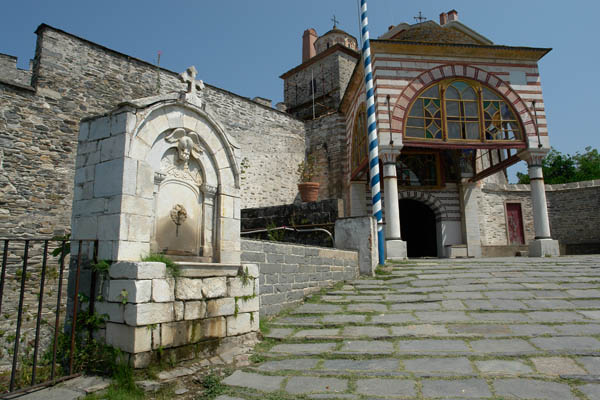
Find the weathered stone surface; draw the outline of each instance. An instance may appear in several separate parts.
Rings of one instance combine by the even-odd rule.
[[[528,374],[533,372],[531,368],[523,363],[518,361],[500,360],[485,360],[483,361],[475,361],[476,366],[482,373],[486,374],[495,375],[493,374],[502,375],[515,375]]]
[[[145,327],[133,327],[122,324],[108,323],[106,325],[107,334],[106,339],[108,344],[116,347],[128,353],[138,353],[151,350],[152,340],[151,332]]]
[[[470,374],[474,372],[472,366],[467,358],[461,357],[463,358],[422,358],[408,359],[403,361],[406,370],[413,372],[430,372],[445,373],[457,375],[466,374]]]
[[[203,297],[202,291],[203,285],[202,279],[187,278],[176,278],[176,285],[175,298],[182,300],[196,300],[204,298]]]
[[[577,365],[572,359],[563,357],[538,357],[534,358],[530,358],[538,372],[548,375],[585,375],[587,372]]]
[[[223,380],[223,383],[230,386],[244,387],[266,392],[272,392],[280,390],[281,384],[286,377],[270,376],[264,376],[259,374],[236,371],[233,374]]]
[[[393,343],[384,341],[372,341],[356,340],[354,341],[345,341],[342,347],[341,351],[344,352],[354,353],[377,354],[389,354],[394,352],[394,347]]]
[[[534,345],[544,350],[557,350],[561,351],[574,350],[596,350],[600,349],[600,343],[597,339],[590,337],[566,337],[534,338],[530,340]]]
[[[415,382],[411,380],[385,379],[361,379],[356,381],[357,393],[370,396],[383,396],[388,397],[392,396],[396,398],[406,398],[414,396],[416,395],[415,386]]]
[[[227,277],[216,277],[214,278],[207,278],[202,280],[202,294],[206,299],[214,298],[223,297],[227,295]]]
[[[125,323],[132,326],[137,326],[153,324],[165,322],[169,322],[174,320],[174,312],[172,303],[144,303],[142,304],[129,304],[125,305],[124,318]]]
[[[314,368],[320,360],[314,359],[307,358],[309,359],[295,359],[272,361],[268,361],[261,364],[258,369],[262,371],[271,371],[275,372],[285,370],[302,371],[306,371]]]
[[[151,300],[152,288],[152,280],[110,280],[108,284],[109,289],[108,294],[108,302],[135,303],[144,303]]]
[[[226,318],[227,322],[227,336],[233,336],[238,335],[252,331],[257,329],[257,324],[254,323],[253,318],[251,313],[240,313],[236,316],[229,316]]]
[[[249,278],[245,280],[241,278],[235,278],[228,278],[228,296],[233,297],[252,296],[254,293],[254,278]]]
[[[422,382],[422,390],[423,396],[435,398],[441,397],[476,398],[480,398],[491,397],[491,393],[486,381],[479,379],[459,379],[457,380],[427,380]]]
[[[207,317],[225,316],[229,315],[233,315],[235,311],[235,299],[231,298],[219,298],[221,299],[208,300],[206,303],[206,313]]]
[[[204,318],[206,314],[206,303],[203,301],[187,301],[185,303],[184,320],[192,320],[197,319]]]
[[[401,353],[409,353],[413,354],[418,352],[420,353],[443,352],[470,352],[470,350],[464,341],[460,340],[435,340],[425,339],[423,340],[403,340],[398,343],[398,348]]]
[[[111,265],[109,271],[109,276],[113,279],[163,279],[167,277],[165,264],[158,262],[129,262],[121,261]]]
[[[577,386],[577,389],[583,393],[590,399],[596,399],[600,398],[600,384],[594,384],[590,383],[585,385]]]
[[[124,321],[123,317],[124,309],[124,304],[120,303],[96,302],[95,305],[95,309],[98,314],[103,315],[107,315],[108,321],[118,323],[123,323]]]
[[[175,288],[175,284],[173,279],[152,279],[152,302],[170,302],[174,301],[175,297],[174,288]]]
[[[346,391],[348,384],[347,380],[335,378],[327,378],[315,377],[302,376],[298,377],[290,377],[286,385],[285,390],[289,393],[295,394],[312,393],[337,393]]]
[[[568,385],[560,383],[529,379],[498,379],[492,382],[497,395],[515,398],[527,398],[562,400],[566,400],[577,399],[572,393]]]
[[[470,344],[474,352],[487,354],[494,353],[509,353],[514,354],[532,352],[536,351],[532,345],[521,339],[487,339],[483,340],[472,341]]]
[[[336,347],[336,343],[314,343],[310,344],[282,344],[276,345],[269,350],[273,353],[296,354],[319,354],[331,351]]]

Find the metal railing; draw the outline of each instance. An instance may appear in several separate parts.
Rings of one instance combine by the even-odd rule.
[[[7,349],[10,355],[10,340],[14,340],[10,376],[0,373],[0,398],[5,398],[44,386],[49,386],[78,375],[74,361],[76,349],[77,319],[80,309],[79,298],[83,253],[90,252],[84,256],[97,264],[98,241],[72,241],[67,239],[25,238],[0,238],[2,244],[2,264],[0,274],[0,313],[3,317],[2,342],[1,350]],[[75,275],[68,280],[74,280],[74,294],[69,298],[66,292],[64,282],[71,273]],[[26,327],[29,332],[23,332],[24,325],[31,320],[29,309],[33,304],[36,308],[35,325]],[[96,282],[95,272],[91,274],[89,293],[94,294]],[[90,314],[94,312],[94,295],[90,295],[88,309]],[[74,260],[70,254],[72,244],[76,244],[77,252]],[[44,315],[54,315],[53,330],[51,323],[45,320]],[[26,341],[30,332],[34,332],[33,341]],[[67,305],[69,299],[72,305],[70,314]],[[11,296],[11,292],[18,292],[18,297]],[[57,278],[55,285],[47,283]],[[52,329],[54,333],[49,341],[49,334]],[[42,364],[40,366],[40,355],[43,351]],[[55,277],[48,277],[52,271]],[[14,331],[10,328],[16,323]],[[65,271],[66,263],[69,267]]]
[[[241,232],[241,236],[259,233],[267,233],[275,231],[289,231],[301,233],[320,232],[326,233],[331,240],[333,246],[335,246],[335,242],[333,234],[328,230],[320,227],[323,226],[333,226],[336,224],[330,223],[324,224],[318,224],[295,226],[287,226],[283,225],[281,226],[258,229],[249,230]]]

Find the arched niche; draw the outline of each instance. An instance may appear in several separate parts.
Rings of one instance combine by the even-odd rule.
[[[204,110],[193,105],[177,101],[166,101],[155,104],[143,110],[138,110],[136,117],[136,126],[129,139],[128,155],[138,161],[148,173],[138,178],[147,180],[143,184],[152,187],[153,218],[150,235],[150,251],[169,255],[194,257],[195,261],[239,263],[239,186],[238,147],[215,119]]]

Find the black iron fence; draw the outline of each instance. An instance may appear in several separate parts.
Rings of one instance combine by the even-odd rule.
[[[18,394],[41,387],[51,385],[78,375],[78,366],[75,362],[76,348],[81,330],[77,328],[78,314],[84,306],[89,315],[94,313],[94,295],[85,296],[85,305],[81,303],[82,298],[80,292],[82,264],[97,264],[98,241],[72,241],[66,238],[58,239],[32,238],[28,239],[6,238],[0,240],[2,255],[0,280],[0,398],[12,397]],[[83,290],[91,295],[96,292],[96,273],[90,273],[89,289]],[[87,333],[91,339],[92,332]]]

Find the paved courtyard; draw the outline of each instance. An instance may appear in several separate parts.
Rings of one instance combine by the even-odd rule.
[[[218,399],[332,398],[337,399],[474,399],[600,399],[600,255],[540,259],[516,258],[507,259],[414,261],[389,265],[390,274],[350,282],[323,295],[270,322],[271,329],[254,357],[258,362],[245,369],[236,371],[223,382],[236,392]]]

